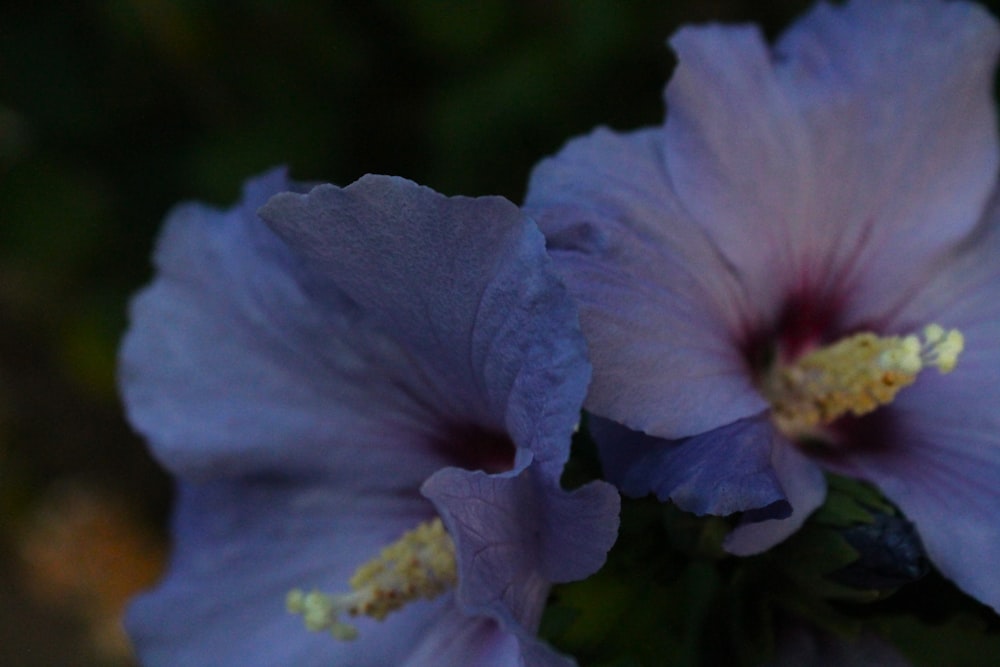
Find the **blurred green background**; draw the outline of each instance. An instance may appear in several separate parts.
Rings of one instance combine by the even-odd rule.
[[[129,295],[150,278],[149,253],[164,213],[179,200],[196,199],[227,207],[237,198],[242,180],[275,164],[288,164],[295,179],[348,183],[368,171],[404,175],[449,194],[503,194],[519,202],[531,165],[570,138],[602,123],[623,129],[661,121],[661,92],[673,62],[663,40],[683,22],[756,20],[773,36],[810,3],[798,0],[776,2],[607,0],[463,1],[377,0],[361,3],[301,1],[86,0],[75,3],[5,3],[0,9],[0,665],[126,665],[130,660],[114,623],[128,593],[155,577],[163,551],[163,524],[169,503],[169,485],[122,419],[115,388],[114,364]]]

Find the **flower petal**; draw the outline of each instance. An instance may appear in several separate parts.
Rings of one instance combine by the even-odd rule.
[[[121,354],[121,382],[131,418],[170,470],[195,475],[240,474],[257,470],[325,471],[340,483],[415,488],[435,469],[456,462],[453,451],[439,442],[466,428],[510,435],[518,446],[530,448],[555,477],[568,454],[568,437],[577,420],[590,371],[574,307],[549,268],[541,235],[511,204],[498,198],[448,199],[402,179],[372,178],[359,182],[352,191],[327,188],[344,208],[323,208],[318,228],[310,229],[315,211],[283,211],[280,199],[267,209],[296,234],[340,234],[335,238],[310,239],[321,248],[303,252],[310,267],[248,211],[259,197],[226,214],[190,206],[172,215],[157,250],[158,278],[133,304],[132,324]],[[357,473],[388,465],[400,471],[396,476]],[[334,246],[333,259],[325,264],[312,255]],[[289,186],[271,176],[268,195]],[[400,276],[401,267],[411,267],[420,275]],[[337,283],[354,292],[348,298]]]
[[[871,441],[861,443],[857,453],[848,452],[843,459],[831,462],[833,469],[871,481],[898,506],[917,529],[929,558],[941,573],[969,594],[1000,612],[1000,583],[992,564],[1000,561],[1000,532],[997,521],[1000,511],[1000,419],[960,408],[952,412],[946,408],[957,407],[958,398],[937,393],[937,403],[920,405],[918,411],[902,405],[865,428]],[[987,394],[995,396],[995,382]]]
[[[770,459],[790,506],[791,513],[783,517],[744,516],[740,524],[726,538],[723,545],[726,551],[735,555],[744,556],[760,553],[783,541],[797,531],[812,512],[822,505],[826,496],[826,481],[821,469],[801,452],[798,447],[779,435],[773,442]]]
[[[326,471],[332,482],[361,490],[376,488],[416,488],[434,469],[451,462],[420,444],[427,440],[428,420],[422,407],[398,387],[415,382],[409,361],[395,343],[364,326],[343,296],[331,290],[323,295],[323,308],[301,290],[297,276],[302,270],[296,257],[253,213],[273,193],[293,187],[281,173],[273,172],[248,184],[242,204],[227,213],[188,204],[171,213],[156,251],[157,279],[132,303],[131,324],[120,353],[120,382],[130,420],[149,440],[153,451],[170,471],[192,476],[231,475],[264,470],[290,473]],[[378,473],[389,464],[399,472],[391,477]]]
[[[494,620],[464,616],[456,609],[451,609],[424,636],[412,654],[400,667],[506,667],[516,665],[527,667],[574,667],[576,662],[565,656],[560,655],[538,640],[530,637],[520,637],[502,630]]]
[[[541,233],[512,203],[498,197],[446,197],[401,178],[369,175],[346,188],[319,186],[306,196],[287,193],[274,197],[261,211],[262,216],[306,261],[310,279],[306,290],[322,293],[330,289],[342,290],[372,322],[397,340],[421,375],[420,398],[451,423],[469,423],[509,435],[517,446],[530,448],[550,474],[557,477],[568,455],[568,437],[576,423],[590,374],[575,308],[550,268]]]
[[[661,131],[647,131],[619,135],[601,128],[587,137],[571,141],[558,155],[539,164],[532,175],[526,207],[546,235],[555,264],[578,302],[596,373],[585,405],[593,413],[659,437],[678,438],[710,430],[762,411],[767,406],[751,383],[736,340],[755,316],[724,261],[676,201],[665,171]]]
[[[600,568],[617,536],[619,503],[618,491],[605,482],[594,482],[571,492],[563,491],[533,466],[516,473],[489,475],[482,472],[448,468],[439,471],[424,484],[423,493],[434,502],[456,544],[459,567],[458,602],[466,612],[493,616],[506,628],[524,627],[529,633],[537,629],[551,583],[582,579]]]
[[[802,292],[838,301],[848,328],[876,320],[924,280],[926,267],[971,230],[995,182],[998,158],[996,122],[992,93],[993,68],[1000,40],[996,23],[983,8],[971,4],[900,0],[853,2],[841,7],[822,4],[786,33],[771,52],[756,28],[707,27],[682,29],[671,41],[680,61],[667,90],[666,153],[670,176],[684,203],[740,273],[755,298],[768,302]]]
[[[353,571],[405,532],[434,515],[432,506],[416,493],[406,496],[357,495],[320,483],[306,483],[301,480],[260,478],[255,480],[217,481],[201,485],[181,485],[174,521],[175,547],[169,575],[154,589],[136,598],[129,610],[126,625],[143,665],[315,665],[346,664],[375,667],[401,663],[446,609],[454,604],[450,595],[434,600],[413,603],[381,622],[358,618],[359,640],[341,643],[324,633],[308,632],[301,618],[285,610],[285,595],[294,588],[344,592]]]
[[[590,420],[590,430],[599,448],[605,475],[627,495],[637,498],[653,492],[662,501],[671,500],[684,510],[697,514],[727,515],[739,512],[751,512],[757,518],[787,516],[790,508],[779,478],[772,469],[773,449],[781,438],[775,431],[766,412],[695,437],[672,441],[653,437],[626,428],[611,421],[597,418]]]

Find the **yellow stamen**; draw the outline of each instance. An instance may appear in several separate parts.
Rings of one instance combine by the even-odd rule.
[[[457,567],[453,543],[439,517],[431,521],[422,523],[382,550],[379,556],[359,567],[349,582],[353,592],[336,595],[331,595],[316,591],[305,593],[297,588],[287,594],[286,603],[289,612],[302,615],[307,629],[314,631],[327,631],[338,640],[350,641],[358,637],[357,629],[339,619],[344,613],[351,616],[364,615],[381,621],[391,612],[401,608],[408,603],[421,598],[431,599],[454,587],[457,582]]]
[[[848,413],[861,416],[893,401],[898,392],[915,381],[919,372],[928,366],[935,366],[942,374],[952,371],[965,344],[962,334],[954,329],[947,331],[937,324],[931,324],[924,328],[922,341],[918,335],[881,337],[869,332],[856,334],[826,347],[809,352],[790,365],[776,367],[764,382],[764,391],[772,403],[774,420],[783,432],[793,437],[804,435]]]

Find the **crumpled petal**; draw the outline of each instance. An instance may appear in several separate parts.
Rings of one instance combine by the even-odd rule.
[[[498,198],[447,198],[400,178],[370,177],[349,191],[328,187],[350,200],[342,211],[308,212],[328,216],[318,228],[336,236],[343,226],[363,229],[372,237],[311,239],[321,248],[335,247],[348,256],[307,266],[248,211],[260,198],[226,214],[194,206],[178,210],[169,220],[157,252],[159,279],[133,302],[132,323],[121,353],[121,382],[132,422],[150,439],[156,453],[170,470],[205,476],[268,469],[326,470],[332,476],[352,467],[353,450],[336,446],[332,439],[366,445],[372,470],[400,456],[410,459],[395,483],[412,487],[449,461],[438,452],[441,424],[507,433],[518,446],[530,448],[555,477],[569,453],[563,434],[571,431],[590,373],[575,312],[562,287],[546,268],[543,239],[512,205]],[[390,215],[393,205],[404,211],[427,209],[422,228],[413,220],[410,235],[383,233],[401,220]],[[265,209],[278,227],[292,225],[280,199]],[[276,174],[266,178],[270,194],[290,186]],[[366,292],[347,295],[340,288],[353,289],[360,280]],[[408,266],[420,275],[397,275]],[[353,483],[360,477],[346,474],[343,483]],[[360,479],[383,483],[374,473]]]
[[[260,214],[306,261],[309,291],[321,294],[335,288],[342,291],[379,328],[395,336],[422,378],[418,396],[447,422],[468,422],[509,435],[516,445],[529,448],[549,473],[558,477],[568,456],[568,441],[563,435],[571,432],[590,377],[583,337],[578,328],[576,310],[559,281],[549,270],[542,236],[514,205],[501,197],[446,197],[401,178],[368,175],[346,188],[319,186],[306,195],[280,194],[262,208]]]
[[[620,500],[617,491],[608,483],[597,481],[570,492],[564,491],[532,467],[522,471],[499,475],[449,468],[437,472],[423,486],[423,493],[433,501],[455,542],[459,568],[458,602],[469,612],[490,615],[508,629],[524,628],[531,632],[537,629],[550,584],[582,579],[600,568],[617,535]]]
[[[355,642],[338,642],[325,633],[306,632],[301,618],[285,610],[285,596],[293,587],[316,588],[325,592],[346,592],[348,581],[355,569],[416,524],[434,516],[433,507],[415,491],[408,496],[358,495],[316,479],[264,478],[181,485],[173,521],[174,551],[168,575],[157,587],[133,600],[125,623],[143,665],[232,665],[251,666],[348,664],[375,667],[400,663],[454,602],[450,594],[431,601],[416,602],[380,621],[356,619],[360,635]]]
[[[827,489],[826,480],[820,467],[801,452],[799,448],[782,436],[777,434],[772,445],[770,460],[774,472],[777,476],[792,512],[784,517],[768,517],[755,513],[745,515],[739,526],[727,535],[723,545],[726,551],[735,555],[744,556],[760,553],[780,543],[797,531],[811,514],[824,503]]]
[[[629,496],[641,497],[653,492],[660,501],[670,500],[683,510],[698,514],[726,515],[750,510],[756,518],[788,516],[791,509],[780,479],[772,468],[773,449],[782,438],[776,432],[766,412],[688,439],[670,441],[633,431],[611,421],[598,418],[590,420],[590,430],[598,445],[605,477]]]
[[[996,23],[983,8],[972,4],[898,0],[821,5],[794,25],[771,51],[756,28],[714,26],[682,29],[671,41],[680,62],[667,88],[666,157],[670,178],[685,205],[741,275],[753,298],[769,303],[800,292],[839,302],[846,328],[876,321],[923,282],[926,267],[972,230],[997,178],[998,148],[992,81],[1000,35]]]
[[[760,412],[767,406],[751,382],[735,339],[767,304],[751,305],[723,259],[678,203],[666,174],[661,130],[647,130],[621,135],[600,128],[591,135],[569,142],[559,154],[538,164],[532,175],[525,207],[545,233],[557,268],[579,305],[595,371],[586,406],[589,411],[652,435],[673,439],[708,431]]]

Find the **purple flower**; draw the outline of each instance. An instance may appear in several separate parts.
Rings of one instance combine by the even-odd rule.
[[[591,372],[574,305],[552,272],[539,230],[504,198],[448,198],[398,177],[367,176],[345,189],[324,185],[300,195],[280,171],[249,182],[241,205],[226,212],[188,204],[172,212],[156,250],[157,279],[135,299],[121,355],[121,383],[130,419],[179,482],[173,560],[163,582],[131,605],[126,624],[145,665],[572,665],[533,636],[551,583],[583,578],[600,567],[616,535],[618,495],[601,481],[567,493],[558,484]],[[337,614],[349,608],[381,605],[393,594],[407,602],[381,620]],[[348,596],[351,574],[366,563],[389,568]],[[343,637],[307,631],[302,618],[286,611],[286,597],[307,622]],[[379,561],[380,551],[395,543],[404,558]],[[322,591],[308,597],[294,589]]]
[[[993,570],[1000,557],[1000,235],[1000,211],[986,205],[997,184],[998,145],[991,83],[1000,39],[996,23],[981,7],[959,2],[858,0],[845,6],[820,5],[769,48],[756,27],[683,28],[671,41],[680,62],[666,90],[666,125],[622,134],[601,128],[535,168],[525,208],[546,234],[552,256],[578,302],[595,370],[588,403],[607,476],[630,495],[654,494],[696,513],[744,514],[726,545],[734,554],[758,553],[792,533],[825,498],[824,468],[872,481],[917,525],[931,560],[962,588],[1000,611],[1000,579]]]

